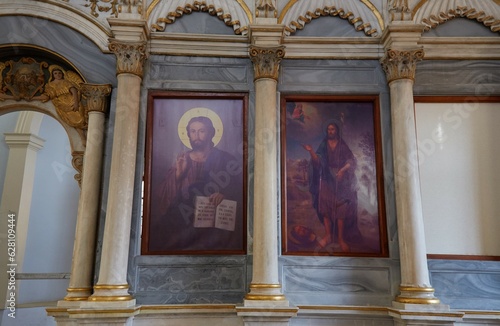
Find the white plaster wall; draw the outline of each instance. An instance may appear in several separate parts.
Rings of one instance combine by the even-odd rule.
[[[30,218],[23,269],[22,273],[69,273],[71,269],[71,263],[76,222],[78,199],[80,190],[74,176],[76,171],[71,164],[71,151],[67,135],[61,125],[54,119],[48,116],[44,116],[40,129],[39,136],[46,140],[44,148],[38,151]],[[54,301],[64,297],[69,280],[21,280],[19,286],[19,303]]]
[[[500,133],[498,126],[500,119],[500,103],[416,103],[416,117],[421,185],[427,252],[431,254],[484,255],[500,255],[500,239],[497,234],[500,227],[500,202],[497,197],[500,192],[500,152],[498,144]]]

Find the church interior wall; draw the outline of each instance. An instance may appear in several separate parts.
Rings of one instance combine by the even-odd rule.
[[[252,152],[255,134],[255,97],[253,65],[248,58],[189,56],[176,56],[151,54],[146,61],[141,89],[139,125],[127,279],[130,285],[130,292],[140,305],[191,304],[241,304],[248,289],[252,276],[253,177],[254,173]],[[243,255],[213,256],[193,256],[173,255],[169,256],[141,255],[143,177],[145,168],[147,96],[150,90],[205,92],[244,92],[249,94],[247,122],[248,127],[247,234],[247,253]],[[336,257],[279,255],[279,273],[284,293],[291,304],[306,307],[297,318],[291,319],[291,325],[394,325],[393,318],[373,310],[367,318],[358,311],[341,312],[334,320],[307,306],[390,306],[398,292],[401,279],[400,274],[393,165],[390,97],[386,77],[378,60],[360,59],[283,59],[278,84],[277,108],[279,108],[279,95],[294,94],[305,95],[377,95],[379,101],[384,173],[384,188],[388,251],[388,257]],[[94,278],[97,283],[104,232],[115,120],[117,84],[115,55],[107,52],[103,53],[96,44],[80,33],[66,26],[46,20],[27,16],[0,16],[0,26],[5,27],[0,39],[0,44],[28,43],[58,53],[72,63],[92,83],[110,83],[113,87],[106,123],[100,208]],[[500,310],[498,281],[500,270],[496,261],[440,259],[429,259],[428,263],[432,285],[441,301],[454,309]],[[498,60],[423,60],[417,64],[414,89],[415,96],[435,96],[439,97],[472,96],[488,97],[500,95],[500,64]],[[168,27],[167,32],[180,33],[209,32],[221,35],[231,35],[234,31],[217,19],[204,13],[195,13],[184,17]],[[346,20],[321,18],[311,21],[305,29],[296,32],[296,37],[361,37]],[[499,37],[486,27],[468,19],[456,19],[423,34],[423,37]],[[214,317],[210,323],[223,325],[224,320],[233,326],[239,323],[232,313]],[[10,122],[4,122],[5,114],[0,117],[0,131],[7,132],[15,125],[12,112],[8,117]],[[58,185],[48,183],[44,188],[34,188],[34,198]],[[133,325],[154,323],[155,316],[137,318]],[[1,156],[0,161],[0,191],[3,185]],[[194,317],[192,325],[204,322],[202,318]],[[57,212],[58,217],[71,213],[69,208],[63,212]]]

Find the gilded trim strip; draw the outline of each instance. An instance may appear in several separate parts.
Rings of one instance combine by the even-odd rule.
[[[126,284],[117,285],[101,284],[96,284],[98,285],[94,285],[94,289],[97,290],[106,290],[123,289],[128,289],[130,285]]]
[[[436,298],[417,298],[401,297],[397,296],[395,300],[396,302],[412,304],[439,304],[440,302],[440,300]]]
[[[245,12],[247,16],[250,25],[251,24],[253,23],[253,17],[252,13],[250,9],[243,0],[235,0],[238,2]]]
[[[88,298],[88,301],[107,301],[105,302],[114,301],[126,301],[131,300],[134,298],[130,295],[126,295],[124,296],[92,296]]]
[[[300,0],[290,0],[285,6],[282,11],[279,17],[278,18],[278,24],[281,24],[283,20],[287,13],[293,5],[299,1]]]
[[[361,0],[361,2],[369,8],[373,13],[377,19],[377,20],[382,31],[386,30],[385,29],[385,26],[384,21],[382,15],[375,6],[375,5],[372,4],[370,0]]]
[[[89,287],[83,287],[81,288],[67,288],[67,292],[76,292],[89,291],[93,288]]]
[[[63,300],[66,301],[88,301],[89,297],[71,297],[65,296]]]
[[[285,296],[283,295],[259,295],[247,294],[244,299],[251,300],[272,301],[282,301],[286,300]]]
[[[146,14],[145,19],[148,20],[151,13],[161,0],[153,0],[149,6],[148,7],[146,11]]]
[[[412,21],[414,17],[417,12],[427,1],[428,0],[420,0],[420,1],[413,9],[411,13],[411,15]]]
[[[252,288],[257,289],[268,288],[272,288],[274,289],[283,287],[280,285],[282,284],[267,284],[251,283],[249,287],[252,289]]]
[[[435,292],[434,288],[430,287],[420,287],[404,286],[400,286],[400,291],[411,292],[418,292],[433,293]]]

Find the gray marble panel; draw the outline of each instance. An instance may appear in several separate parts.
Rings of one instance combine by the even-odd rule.
[[[465,95],[476,96],[494,96],[500,94],[500,61],[467,61],[463,60],[459,61],[434,60],[424,61],[418,63],[415,78],[414,95],[454,95],[461,96]]]
[[[361,258],[315,257],[287,257],[281,257],[282,286],[286,296],[294,305],[382,305],[389,305],[395,296],[399,283],[399,261],[387,259]]]
[[[147,88],[151,88],[177,90],[192,90],[201,91],[207,89],[217,91],[225,91],[229,90],[240,91],[246,91],[253,89],[252,74],[252,68],[250,60],[246,59],[224,58],[192,57],[182,57],[152,56],[147,65],[147,73],[145,77],[145,84]]]
[[[338,94],[377,94],[386,88],[385,77],[378,61],[370,60],[283,60],[281,71],[279,88],[281,92],[308,92]]]
[[[246,272],[246,256],[233,256],[222,257],[210,256],[206,257],[184,256],[173,257],[163,256],[138,256],[135,261],[137,266],[136,278],[133,290],[134,296],[140,304],[177,303],[237,303],[242,301],[247,289]]]
[[[436,296],[445,304],[449,304],[451,308],[456,309],[500,310],[500,262],[488,261],[446,260],[430,260],[428,262],[432,285],[435,289]]]

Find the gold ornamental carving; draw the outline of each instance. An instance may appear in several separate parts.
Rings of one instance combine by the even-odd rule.
[[[257,0],[256,3],[256,12],[255,10],[256,17],[261,18],[277,18],[276,0]]]
[[[458,6],[454,9],[449,9],[448,11],[437,14],[432,15],[428,18],[421,19],[425,27],[426,32],[432,28],[435,28],[439,25],[457,17],[470,19],[471,20],[475,20],[490,28],[491,32],[500,32],[500,20],[495,18],[494,16],[488,14],[483,11],[479,11],[474,8],[470,8],[466,6]]]
[[[73,151],[72,154],[72,166],[77,170],[77,174],[75,174],[74,178],[78,183],[81,189],[81,185],[83,170],[83,166],[84,152],[82,151]]]
[[[313,11],[308,10],[303,14],[299,16],[296,20],[292,20],[285,28],[285,34],[290,35],[299,30],[304,29],[305,25],[311,23],[315,19],[326,16],[336,17],[337,16],[342,19],[347,20],[358,32],[363,31],[366,36],[376,37],[379,33],[377,29],[372,27],[370,23],[364,21],[362,17],[356,15],[351,11],[340,7],[324,5],[323,7],[318,7]],[[381,17],[380,17],[379,21],[382,27],[383,21]]]
[[[0,100],[5,100],[10,99],[18,101],[23,100],[31,101],[37,93],[42,92],[45,81],[44,69],[48,67],[47,62],[37,62],[34,58],[26,57],[17,61],[11,60],[4,62],[0,62]],[[4,70],[6,71],[4,75]]]
[[[406,21],[411,20],[412,13],[409,5],[408,0],[389,0],[389,11],[391,15],[391,21]]]
[[[382,66],[385,72],[389,83],[395,80],[400,79],[409,79],[414,80],[415,76],[416,66],[417,62],[423,59],[424,55],[423,49],[409,50],[399,50],[389,49],[381,60]]]
[[[117,75],[123,73],[129,73],[134,74],[142,78],[143,74],[143,64],[146,57],[146,43],[144,42],[131,43],[119,42],[112,40],[109,45],[109,49],[114,52],[117,58]]]
[[[188,15],[194,12],[205,12],[212,16],[214,16],[223,21],[225,25],[233,28],[235,34],[240,35],[246,35],[248,31],[248,26],[241,26],[240,20],[233,18],[231,13],[226,11],[228,10],[223,7],[219,6],[221,4],[215,4],[207,3],[207,1],[195,1],[192,3],[184,3],[175,7],[175,9],[169,10],[164,16],[157,19],[156,22],[151,25],[152,31],[164,32],[167,25],[172,24],[179,18],[183,17],[184,15]],[[157,0],[152,2],[153,5],[149,7],[146,15],[148,18],[152,10],[161,0]],[[244,3],[238,2],[245,9]],[[250,15],[249,10],[248,11],[247,15]]]
[[[270,78],[278,81],[278,76],[280,63],[283,58],[285,54],[285,47],[281,46],[272,48],[266,48],[254,46],[251,46],[249,52],[251,60],[254,65],[254,79],[256,80],[262,78]]]
[[[17,61],[11,60],[4,62],[0,62],[0,101],[7,100],[11,100],[18,101],[22,100],[29,101],[39,101],[46,102],[50,100],[53,104],[60,119],[70,126],[79,129],[85,129],[87,125],[85,111],[81,102],[80,84],[84,82],[80,75],[73,71],[67,71],[60,66],[54,64],[50,65],[43,61],[38,63],[34,58],[28,57],[24,57]]]
[[[98,112],[105,113],[107,109],[107,101],[108,97],[111,92],[111,85],[108,84],[104,85],[92,84],[81,84],[81,91],[86,103],[86,112]]]
[[[121,4],[118,8],[120,13],[122,12],[127,13],[135,13],[142,14],[142,10],[143,4],[141,0],[121,0]]]
[[[110,12],[110,16],[117,18],[119,15],[119,13],[135,13],[142,14],[142,10],[143,4],[141,0],[87,0],[84,6],[90,9],[91,15],[95,17],[99,17],[99,13],[106,13]]]

